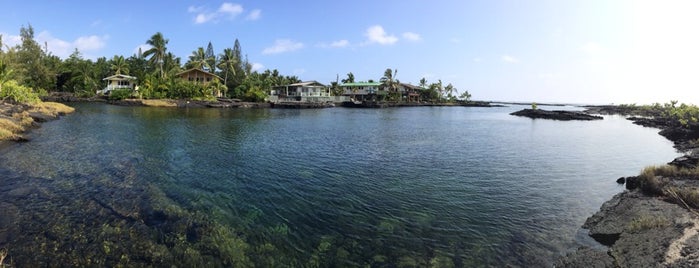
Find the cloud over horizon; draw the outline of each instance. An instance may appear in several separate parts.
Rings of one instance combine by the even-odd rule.
[[[304,44],[300,42],[296,42],[289,39],[276,39],[274,45],[270,47],[265,48],[262,52],[262,54],[266,55],[277,54],[298,50],[304,47]]]
[[[370,27],[366,30],[365,35],[367,38],[367,44],[376,43],[382,45],[391,45],[397,42],[398,40],[397,36],[387,34],[383,27],[380,25],[375,25]]]
[[[194,13],[195,15],[193,20],[195,24],[201,24],[211,22],[217,22],[222,19],[233,20],[245,11],[242,5],[228,2],[225,2],[220,5],[220,7],[214,11],[212,11],[203,6],[190,6],[188,9],[188,13]],[[261,10],[255,8],[245,19],[251,20],[255,20],[259,19],[261,14]]]

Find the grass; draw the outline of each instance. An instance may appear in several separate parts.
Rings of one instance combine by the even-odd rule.
[[[71,107],[61,103],[51,102],[42,102],[32,105],[32,111],[38,112],[44,114],[55,116],[68,114],[73,112],[76,110]]]
[[[639,187],[644,193],[652,195],[669,197],[685,207],[689,208],[699,209],[699,188],[693,187],[677,187],[670,184],[669,182],[671,178],[692,179],[699,180],[699,167],[690,169],[686,168],[682,168],[670,165],[664,165],[660,166],[645,167],[639,176]]]
[[[142,101],[143,105],[153,107],[176,107],[177,105],[175,102],[166,100],[156,99],[145,99],[143,100]]]
[[[11,110],[4,112],[0,111],[0,140],[14,140],[20,137],[20,134],[25,131],[33,125],[35,121],[31,116],[30,113],[37,113],[47,115],[54,117],[74,112],[76,110],[69,106],[60,103],[50,102],[40,102],[33,104],[25,111],[12,113]]]
[[[666,218],[644,214],[634,219],[626,225],[626,229],[631,232],[636,232],[656,228],[666,227],[670,225],[670,222]]]

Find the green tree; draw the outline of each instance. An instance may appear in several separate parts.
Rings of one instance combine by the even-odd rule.
[[[125,58],[124,57],[119,55],[119,56],[116,55],[111,59],[110,64],[110,69],[117,75],[121,74],[128,75],[129,71],[129,67],[127,62]]]
[[[387,69],[386,69],[383,76],[380,80],[381,84],[382,84],[381,87],[385,90],[389,92],[394,99],[397,97],[399,101],[401,99],[398,95],[398,90],[400,82],[395,78],[397,74],[397,68],[395,71],[389,68]]]
[[[16,68],[18,77],[23,84],[35,90],[46,89],[51,89],[55,87],[55,70],[49,70],[44,61],[46,54],[41,48],[39,44],[34,39],[34,31],[31,25],[27,27],[21,27],[20,30],[21,45],[19,46],[17,58],[18,68]]]
[[[458,90],[450,83],[445,87],[444,88],[444,93],[445,93],[447,98],[449,101],[453,101],[455,98],[456,94],[458,94]]]
[[[145,42],[152,47],[143,53],[143,56],[147,58],[150,57],[148,61],[151,65],[156,66],[159,70],[161,79],[165,77],[164,67],[165,61],[166,56],[168,56],[167,51],[167,44],[169,40],[163,37],[162,33],[158,32]]]
[[[209,66],[209,61],[207,58],[206,53],[203,47],[199,47],[194,51],[193,51],[189,58],[188,62],[185,65],[189,68],[193,68],[203,70],[210,70],[212,66]]]
[[[211,73],[215,73],[217,66],[217,59],[211,42],[209,42],[205,53],[205,57],[207,61],[208,65],[209,68],[207,70]]]
[[[232,48],[227,48],[223,50],[222,54],[220,54],[219,59],[220,59],[218,68],[222,70],[224,79],[224,86],[229,87],[228,80],[229,73],[235,76],[236,74],[236,67],[239,63],[240,59],[236,57],[234,52]]]
[[[353,73],[351,72],[349,72],[346,79],[343,79],[340,81],[344,84],[351,83],[355,83],[355,77]]]
[[[2,86],[11,79],[11,74],[12,76],[13,71],[1,58],[0,61],[0,94],[2,94]]]
[[[472,97],[470,93],[466,90],[460,95],[460,98],[461,100],[466,102],[470,102],[471,97]]]

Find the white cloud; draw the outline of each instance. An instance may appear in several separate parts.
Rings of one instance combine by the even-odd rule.
[[[261,16],[261,10],[259,9],[254,9],[247,15],[246,19],[249,20],[258,20]]]
[[[265,68],[265,66],[263,64],[259,63],[252,63],[252,71],[259,71]]]
[[[138,54],[139,49],[140,49],[142,53],[143,53],[153,47],[147,44],[142,44],[133,49],[133,54]]]
[[[79,37],[73,41],[67,41],[54,37],[47,31],[42,31],[37,35],[35,39],[43,48],[44,44],[48,47],[48,51],[57,56],[62,58],[66,58],[77,48],[86,58],[90,58],[89,54],[100,50],[106,46],[106,42],[110,37],[106,35],[102,36],[92,35]]]
[[[294,69],[292,73],[297,76],[299,76],[305,73],[306,71],[306,70],[302,68],[297,68],[299,69]]]
[[[328,44],[329,43],[320,43],[316,44],[316,47],[325,48],[342,48],[346,47],[350,45],[350,43],[348,40],[344,39],[340,40],[334,41]]]
[[[410,32],[406,32],[402,34],[403,38],[410,41],[421,41],[422,39],[420,35],[416,33]]]
[[[396,36],[387,34],[381,25],[375,25],[370,27],[366,31],[365,36],[368,38],[367,43],[377,43],[383,45],[390,45],[395,43],[399,40]]]
[[[106,36],[101,36],[92,35],[90,36],[85,36],[77,38],[73,43],[80,51],[91,51],[98,50],[102,48],[106,45],[106,40],[110,37]]]
[[[209,22],[216,22],[223,18],[231,20],[236,18],[236,17],[244,12],[244,8],[239,4],[224,2],[217,10],[213,11],[209,10],[202,6],[192,6],[188,7],[188,13],[195,13],[194,20],[195,24],[201,24]],[[259,10],[253,10],[249,17],[256,13],[257,18],[259,18]]]
[[[592,55],[597,54],[604,51],[605,49],[604,47],[599,44],[595,42],[589,42],[585,44],[579,48],[586,53]]]
[[[508,55],[503,55],[502,54],[501,59],[503,62],[512,63],[519,63],[520,61],[516,58],[512,56]]]
[[[281,53],[294,51],[300,49],[304,47],[304,44],[300,42],[296,42],[289,39],[277,39],[274,45],[270,47],[265,48],[262,52],[262,54],[277,54]]]
[[[18,35],[11,35],[4,33],[0,33],[1,36],[2,34],[2,46],[3,46],[0,50],[4,50],[8,47],[13,47],[21,44],[21,37]]]
[[[335,41],[330,44],[330,47],[334,47],[338,48],[347,47],[349,45],[349,41],[344,39],[342,40]]]
[[[242,13],[243,13],[243,8],[240,4],[226,3],[228,2],[224,3],[219,7],[218,12],[222,14],[226,14],[232,18],[234,18],[238,15]]]

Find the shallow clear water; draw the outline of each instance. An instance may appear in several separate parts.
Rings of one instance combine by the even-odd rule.
[[[176,109],[77,104],[77,112],[32,131],[32,142],[1,147],[0,153],[0,247],[7,247],[14,263],[23,266],[48,264],[155,265],[171,263],[214,266],[319,266],[396,265],[516,266],[549,265],[554,259],[576,247],[575,237],[581,224],[606,200],[624,188],[615,184],[615,178],[637,174],[644,166],[667,163],[677,155],[671,143],[657,134],[658,130],[636,126],[620,117],[608,116],[605,120],[590,122],[567,122],[529,119],[507,115],[523,107],[486,108],[430,107],[367,109],[278,110],[272,109]]]

